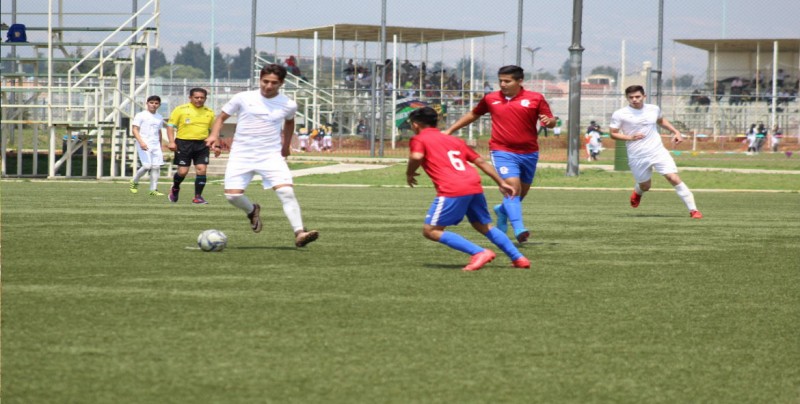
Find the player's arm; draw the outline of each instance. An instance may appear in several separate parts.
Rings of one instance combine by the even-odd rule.
[[[140,146],[142,150],[148,150],[148,146],[147,145],[143,140],[140,134],[140,130],[139,126],[133,125],[132,127],[132,131],[133,135]]]
[[[470,111],[464,115],[460,118],[453,124],[442,132],[443,133],[449,135],[458,130],[470,124],[476,120],[481,117]]]
[[[670,131],[673,135],[671,140],[676,144],[683,142],[683,137],[679,131],[665,118],[661,117],[656,121],[658,125]]]
[[[177,151],[177,146],[175,141],[177,126],[177,122],[179,122],[179,118],[178,113],[179,114],[177,110],[173,110],[173,112],[171,116],[167,123],[168,148],[173,151]]]
[[[632,135],[628,135],[621,133],[619,128],[610,128],[610,135],[613,139],[617,140],[628,141],[633,141],[643,139],[645,135],[638,133]]]
[[[411,187],[417,186],[417,181],[415,177],[420,174],[416,172],[421,165],[424,158],[424,154],[419,152],[410,152],[406,173],[407,180],[407,184]]]
[[[205,142],[206,146],[214,150],[215,157],[219,157],[221,153],[221,146],[219,145],[219,141],[224,122],[231,116],[224,112],[220,112],[215,119],[211,127],[210,133],[208,137]]]
[[[496,182],[500,188],[501,193],[506,196],[515,196],[515,188],[504,181],[497,173],[493,166],[483,159],[483,158],[479,157],[471,162],[480,169]]]
[[[282,135],[282,156],[287,157],[291,154],[291,144],[295,129],[295,119],[293,118],[285,121],[284,123]]]

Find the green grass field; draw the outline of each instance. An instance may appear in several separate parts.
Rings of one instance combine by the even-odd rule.
[[[794,403],[800,400],[800,196],[797,176],[733,175],[681,172],[691,188],[783,190],[787,192],[695,192],[704,220],[692,221],[674,192],[649,192],[637,210],[628,207],[630,174],[588,170],[578,179],[566,179],[557,170],[540,172],[537,186],[611,187],[620,190],[535,189],[523,205],[534,240],[520,247],[533,263],[531,270],[515,270],[503,256],[476,273],[461,272],[469,257],[421,237],[422,221],[434,194],[432,187],[404,188],[401,166],[384,170],[298,178],[297,192],[307,225],[321,231],[321,239],[302,250],[294,248],[291,230],[274,194],[252,186],[247,194],[262,205],[264,232],[252,234],[243,213],[228,205],[217,182],[207,187],[208,206],[193,206],[184,198],[176,205],[143,194],[130,195],[124,182],[0,182],[2,232],[2,398],[5,403],[304,402],[324,403],[443,402],[641,403],[734,402]],[[231,239],[224,253],[205,253],[195,249],[196,235],[209,227],[223,230]],[[451,229],[487,247],[489,243],[465,224]],[[328,187],[333,182],[396,185],[391,187]],[[490,203],[500,199],[493,187],[486,193]],[[668,189],[664,179],[655,179],[656,188]]]

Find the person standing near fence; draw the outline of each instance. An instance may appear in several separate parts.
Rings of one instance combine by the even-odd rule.
[[[260,205],[252,203],[244,193],[256,173],[262,178],[262,185],[264,189],[270,188],[274,190],[294,231],[296,247],[303,247],[318,238],[319,232],[315,230],[308,231],[304,228],[300,207],[294,193],[292,175],[285,159],[291,154],[291,143],[294,132],[297,103],[279,92],[287,74],[286,68],[276,64],[269,64],[260,69],[259,90],[245,91],[237,94],[223,106],[214,123],[206,144],[214,148],[216,157],[221,153],[218,142],[224,122],[233,115],[239,115],[225,175],[224,186],[225,196],[229,203],[245,212],[252,230],[257,233],[261,231]]]
[[[178,167],[173,179],[173,184],[168,197],[170,201],[174,203],[178,201],[181,184],[189,171],[189,167],[194,163],[196,176],[195,181],[195,195],[191,203],[198,204],[208,204],[202,196],[206,181],[206,173],[210,155],[210,151],[206,143],[211,126],[214,120],[214,112],[204,105],[207,98],[207,91],[202,88],[192,88],[189,92],[189,103],[177,106],[172,112],[167,127],[167,132],[169,140],[168,148],[175,152],[175,163]]]
[[[162,140],[161,130],[164,126],[164,118],[157,111],[161,104],[160,96],[152,95],[146,99],[146,109],[136,114],[132,121],[132,132],[137,142],[136,146],[141,165],[130,182],[129,188],[131,193],[138,193],[139,180],[144,174],[149,172],[150,178],[149,196],[161,196],[165,195],[157,190],[157,186],[161,167],[164,162],[162,148]]]
[[[556,125],[556,121],[544,96],[537,92],[529,91],[523,88],[524,71],[520,66],[510,65],[499,68],[498,75],[500,90],[485,95],[475,107],[443,132],[448,135],[470,124],[486,113],[491,114],[492,120],[491,138],[489,144],[493,164],[499,175],[515,189],[514,195],[505,197],[500,205],[493,206],[497,217],[497,228],[504,233],[508,231],[508,221],[512,225],[517,242],[526,242],[531,234],[523,223],[521,202],[528,193],[534,178],[539,156],[537,122],[546,127],[552,128]]]
[[[462,269],[466,271],[476,271],[496,257],[494,252],[476,245],[459,234],[446,231],[446,227],[458,225],[466,216],[474,228],[502,250],[512,261],[512,266],[519,268],[530,268],[530,261],[524,257],[505,234],[490,225],[492,221],[481,184],[481,179],[476,169],[466,162],[471,162],[487,174],[499,185],[501,193],[513,196],[514,188],[503,180],[492,167],[462,140],[442,133],[437,129],[438,115],[434,108],[424,107],[410,112],[408,119],[415,134],[410,141],[410,153],[406,174],[407,184],[413,188],[416,184],[417,169],[421,166],[431,179],[437,191],[437,195],[428,212],[423,229],[423,235],[430,240],[441,243],[451,248],[471,255],[470,262]]]
[[[663,116],[660,108],[656,105],[644,103],[645,95],[643,87],[638,85],[634,85],[626,88],[625,92],[629,105],[614,112],[609,125],[611,137],[617,140],[626,141],[626,146],[629,166],[636,182],[630,198],[630,207],[637,208],[640,204],[643,193],[650,189],[653,170],[662,175],[674,188],[677,194],[685,204],[692,219],[700,219],[704,216],[697,210],[692,191],[682,181],[678,175],[677,167],[670,153],[663,145],[658,128],[660,126],[670,131],[673,135],[671,140],[675,144],[681,143],[683,139],[679,131]]]

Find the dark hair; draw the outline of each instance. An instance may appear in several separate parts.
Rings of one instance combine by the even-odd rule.
[[[626,96],[633,93],[637,92],[641,92],[644,96],[645,93],[644,88],[640,85],[631,85],[625,89],[625,94]]]
[[[520,80],[524,78],[524,71],[521,67],[514,65],[509,65],[501,67],[498,71],[498,75],[510,75],[516,80]]]
[[[438,113],[433,108],[429,107],[425,107],[414,110],[408,115],[408,120],[427,127],[436,127],[438,122]]]
[[[277,75],[281,81],[285,81],[284,80],[287,74],[287,70],[284,66],[277,64],[270,64],[263,66],[260,72],[259,79],[266,75],[273,74]]]
[[[160,97],[156,95],[151,95],[153,96],[149,96],[146,101],[148,102],[153,101],[159,101],[157,102],[161,103],[161,99]]]
[[[207,90],[203,88],[193,88],[189,90],[189,96],[191,97],[194,93],[199,92],[203,94],[205,96],[209,95],[208,94]]]

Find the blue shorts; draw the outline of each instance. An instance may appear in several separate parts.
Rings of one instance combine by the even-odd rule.
[[[494,167],[502,179],[512,178],[520,178],[520,181],[525,184],[532,184],[535,174],[539,156],[538,151],[533,153],[523,154],[501,151],[491,151],[491,157]]]
[[[478,222],[482,224],[492,223],[492,219],[488,210],[486,199],[483,193],[479,193],[457,197],[451,197],[437,196],[432,203],[427,213],[425,220],[425,224],[436,226],[451,226],[459,224],[465,215],[471,223]]]

